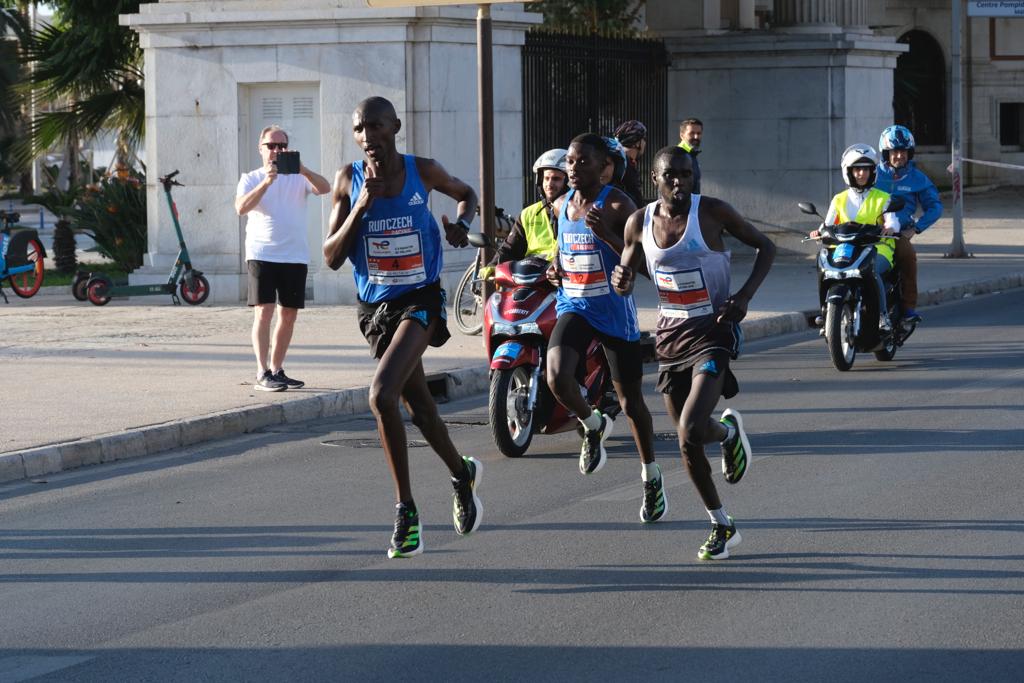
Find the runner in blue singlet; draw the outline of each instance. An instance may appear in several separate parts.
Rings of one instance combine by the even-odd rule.
[[[326,263],[335,270],[350,258],[359,295],[359,326],[379,362],[370,387],[369,400],[396,488],[396,520],[388,557],[409,557],[423,551],[422,529],[411,489],[404,422],[398,406],[402,402],[417,427],[451,472],[453,487],[453,521],[458,534],[467,534],[479,528],[483,510],[477,494],[483,466],[474,458],[461,456],[451,441],[426,382],[421,359],[427,345],[440,346],[449,338],[446,320],[445,295],[439,281],[442,265],[442,249],[438,226],[428,208],[429,193],[435,188],[458,202],[456,222],[441,216],[447,242],[461,248],[468,243],[466,233],[476,209],[477,197],[469,186],[448,174],[436,161],[398,153],[394,139],[402,125],[390,101],[374,96],[360,103],[353,114],[353,134],[365,157],[339,170],[334,183],[334,203],[323,251]]]
[[[601,173],[610,163],[620,178],[625,160],[611,152],[610,141],[594,134],[577,135],[568,149],[567,164],[571,192],[553,206],[558,222],[559,257],[548,274],[559,287],[556,306],[559,316],[551,337],[546,361],[548,385],[556,399],[575,413],[585,430],[579,463],[580,472],[588,475],[601,469],[607,458],[605,443],[613,428],[612,420],[589,405],[581,393],[575,371],[591,340],[597,336],[602,342],[620,405],[630,424],[641,460],[645,492],[640,514],[642,522],[655,522],[665,514],[660,472],[654,458],[653,423],[642,393],[643,365],[636,311],[632,296],[621,296],[610,289],[610,276],[620,257],[624,223],[636,207],[624,192],[601,183]]]
[[[626,225],[621,263],[610,278],[615,290],[625,295],[632,291],[636,272],[645,270],[652,275],[659,293],[659,313],[656,348],[662,370],[658,386],[664,395],[666,408],[677,427],[684,463],[712,521],[712,532],[698,553],[699,560],[728,559],[729,549],[741,541],[732,518],[725,512],[712,478],[703,444],[720,442],[723,454],[722,469],[728,483],[738,483],[749,466],[750,448],[740,413],[728,408],[717,422],[711,414],[721,395],[730,398],[739,390],[728,363],[737,356],[741,339],[738,329],[750,300],[771,267],[775,251],[773,243],[722,200],[691,193],[694,179],[692,156],[679,147],[666,147],[656,154],[652,176],[661,199],[634,213]],[[730,252],[725,249],[722,232],[727,232],[758,251],[750,277],[735,294],[730,295]]]

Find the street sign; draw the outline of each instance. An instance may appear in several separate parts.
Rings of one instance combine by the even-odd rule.
[[[967,16],[990,17],[1019,17],[1024,18],[1024,0],[967,0]]]

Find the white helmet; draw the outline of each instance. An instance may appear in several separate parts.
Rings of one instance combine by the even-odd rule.
[[[855,186],[850,172],[853,167],[870,167],[871,171],[868,181],[864,189],[872,187],[875,183],[877,174],[878,156],[875,150],[870,145],[860,143],[849,146],[843,153],[841,160],[841,168],[844,181],[850,188],[861,189]]]
[[[544,152],[534,163],[532,169],[535,176],[536,183],[539,187],[542,181],[542,176],[541,171],[548,169],[560,171],[568,176],[566,159],[568,150],[560,148],[556,148]]]

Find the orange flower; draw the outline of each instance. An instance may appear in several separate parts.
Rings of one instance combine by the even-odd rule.
[[[106,208],[107,212],[111,214],[116,214],[119,210],[117,206],[113,204],[109,204]]]

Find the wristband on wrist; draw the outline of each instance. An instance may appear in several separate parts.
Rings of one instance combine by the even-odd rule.
[[[460,218],[453,224],[462,228],[466,232],[470,232],[470,226],[465,220]]]

